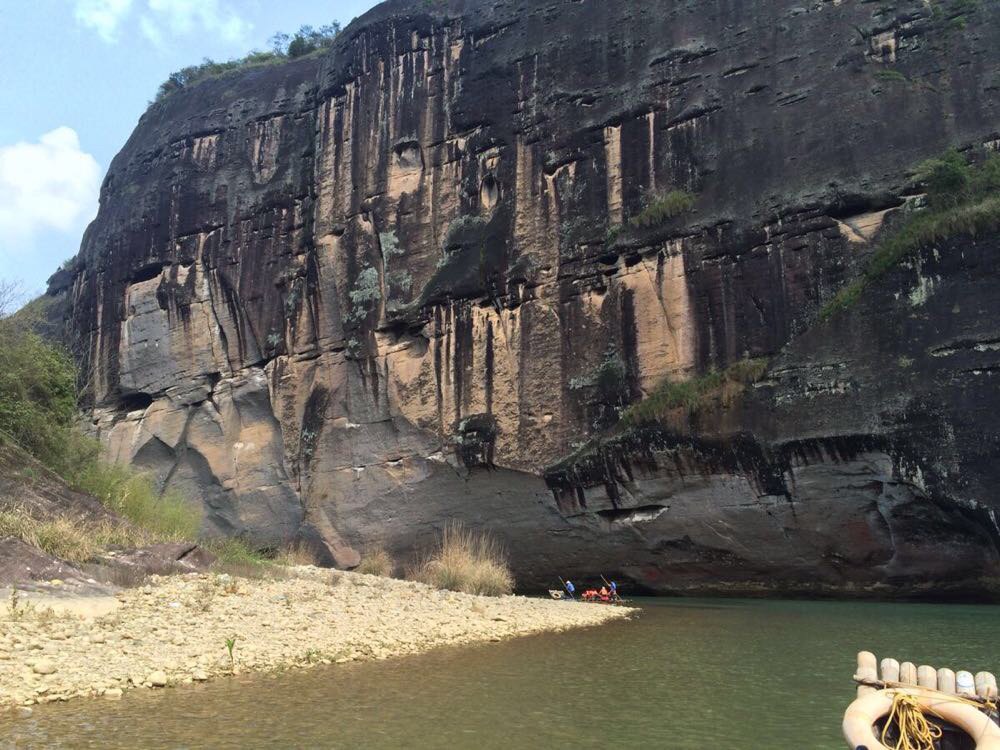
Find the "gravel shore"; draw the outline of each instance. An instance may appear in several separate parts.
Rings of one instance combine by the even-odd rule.
[[[281,580],[256,580],[208,573],[156,578],[142,588],[127,590],[112,599],[92,602],[97,616],[86,617],[87,602],[61,608],[55,600],[3,604],[0,613],[0,706],[10,708],[86,696],[120,697],[127,689],[168,687],[242,672],[278,670],[410,654],[445,645],[499,640],[539,632],[591,626],[630,616],[629,609],[519,597],[488,598],[436,590],[421,584],[371,576],[300,567]],[[227,643],[234,638],[231,660]]]

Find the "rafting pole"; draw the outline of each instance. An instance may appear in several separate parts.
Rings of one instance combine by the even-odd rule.
[[[601,574],[601,578],[604,583],[609,589],[614,591],[613,596],[618,601],[622,601],[621,596],[617,593],[617,589],[612,589],[611,583]]]
[[[575,597],[573,593],[569,588],[566,583],[561,577],[562,576],[557,576],[563,588],[569,595],[572,600],[575,600]]]

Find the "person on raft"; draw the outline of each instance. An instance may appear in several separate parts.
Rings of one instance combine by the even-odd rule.
[[[575,598],[574,596],[575,588],[571,580],[567,580],[565,583],[565,588],[569,595],[571,599]]]
[[[612,580],[610,583],[610,595],[612,600],[618,600],[619,598],[617,591],[617,587],[616,582]]]
[[[605,602],[610,601],[610,594],[608,588],[603,585],[599,592],[599,596],[601,600]]]

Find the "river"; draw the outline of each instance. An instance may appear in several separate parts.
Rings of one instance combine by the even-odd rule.
[[[281,674],[248,676],[174,689],[130,692],[120,702],[86,699],[38,708],[30,719],[0,719],[0,748],[472,748],[476,750],[523,748],[705,748],[791,750],[844,748],[838,729],[843,710],[855,694],[851,678],[858,649],[944,667],[996,670],[1000,665],[1000,607],[955,605],[834,602],[662,599],[639,601],[643,612],[635,619],[598,628],[439,651],[385,662],[347,664]]]

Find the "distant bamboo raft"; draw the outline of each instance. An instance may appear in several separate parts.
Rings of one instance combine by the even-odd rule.
[[[994,673],[983,671],[974,674],[966,670],[953,671],[949,668],[937,668],[926,665],[917,666],[910,662],[900,662],[892,658],[883,658],[880,663],[872,652],[862,651],[857,654],[857,671],[853,678],[858,685],[857,692],[859,697],[881,689],[895,687],[920,687],[985,702],[996,702],[998,695],[998,684]]]

